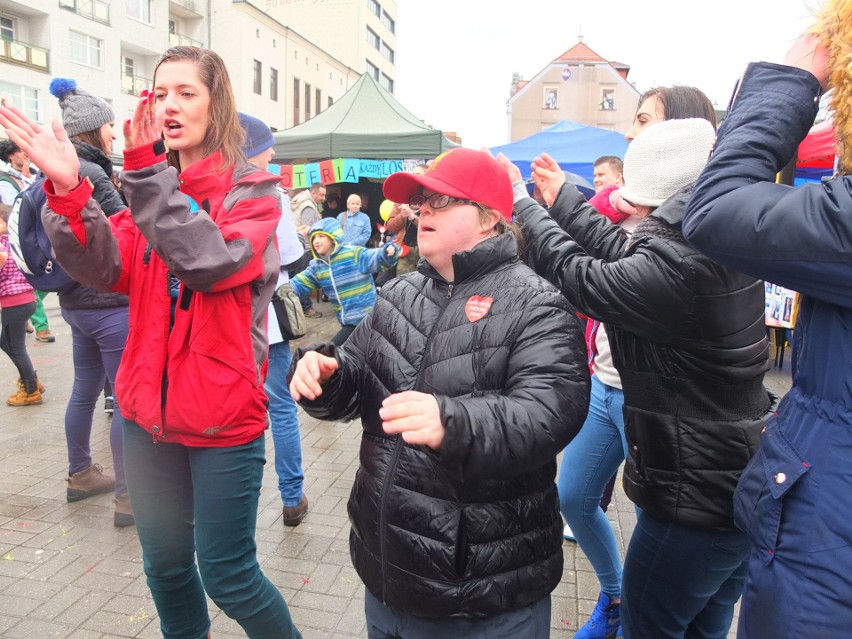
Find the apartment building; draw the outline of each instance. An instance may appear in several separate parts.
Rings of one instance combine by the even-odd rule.
[[[528,82],[516,76],[513,81],[508,102],[510,123],[510,141],[515,141],[536,133],[563,120],[568,120],[624,133],[629,129],[637,109],[640,93],[627,79],[630,68],[627,64],[605,60],[580,40],[564,53],[549,63]]]
[[[57,101],[47,90],[52,77],[74,78],[82,88],[110,102],[119,121],[131,116],[139,90],[150,86],[158,58],[169,46],[192,45],[210,48],[220,54],[228,67],[239,108],[266,121],[275,130],[293,127],[320,113],[347,91],[366,70],[392,91],[395,74],[393,56],[396,4],[390,0],[339,0],[329,2],[298,0],[31,0],[0,0],[0,95],[42,124],[61,116]],[[351,39],[352,25],[359,24],[360,42]],[[124,141],[115,142],[114,152],[119,155]],[[309,7],[313,20],[304,19]],[[376,44],[369,33],[379,36]],[[383,54],[383,42],[390,55]]]

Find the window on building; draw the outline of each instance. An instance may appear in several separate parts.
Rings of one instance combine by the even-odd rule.
[[[317,88],[315,91],[315,98],[314,103],[316,114],[319,114],[321,111],[321,89]]]
[[[311,117],[311,86],[309,83],[305,83],[304,99],[305,105],[305,121],[309,120]]]
[[[294,77],[293,94],[293,124],[297,125],[301,122],[300,105],[300,80]]]
[[[383,41],[382,41],[380,50],[383,56],[392,63],[394,63],[394,51]]]
[[[259,95],[262,94],[262,63],[255,59],[253,62],[253,89],[254,93]]]
[[[381,86],[386,90],[392,94],[394,90],[394,81],[386,75],[382,73],[379,81]]]
[[[278,70],[274,68],[270,68],[270,98],[274,101],[278,101]]]
[[[553,110],[558,109],[558,88],[554,87],[544,87],[544,95],[543,108],[547,110]]]
[[[169,19],[168,24],[169,33],[170,35],[174,35],[178,33],[177,28],[177,24],[175,20],[171,19]]]
[[[377,17],[381,17],[382,10],[380,5],[377,0],[367,0],[367,4],[370,11],[376,15]]]
[[[377,66],[373,65],[368,59],[366,62],[366,72],[376,80],[378,81],[380,78],[380,72]]]
[[[126,15],[131,18],[138,20],[147,24],[152,24],[151,0],[126,0]]]
[[[0,38],[11,41],[16,39],[15,36],[15,20],[8,16],[0,16]]]
[[[122,63],[124,75],[129,76],[135,76],[135,59],[125,56]]]
[[[100,40],[89,35],[74,31],[69,31],[70,49],[70,59],[75,62],[89,66],[98,68],[102,68],[102,52],[103,42]]]
[[[38,89],[2,81],[0,81],[0,92],[8,101],[12,105],[18,108],[25,113],[28,117],[37,122],[41,122],[40,105],[40,93]]]
[[[391,33],[395,33],[395,22],[386,11],[382,11],[381,22]]]
[[[605,88],[601,90],[601,95],[600,110],[614,110],[615,108],[614,97],[615,99],[615,89],[609,88],[610,89]]]
[[[373,47],[378,50],[380,47],[381,42],[379,36],[371,29],[368,26],[366,30],[367,32],[367,42]]]
[[[327,108],[332,106],[334,102],[333,98],[330,95],[327,99]]]

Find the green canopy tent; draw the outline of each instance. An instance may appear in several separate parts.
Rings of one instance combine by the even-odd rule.
[[[313,160],[341,158],[386,159],[431,158],[457,145],[446,138],[441,131],[431,129],[404,107],[366,72],[336,103],[307,122],[273,134],[275,141],[275,162],[299,159]]]

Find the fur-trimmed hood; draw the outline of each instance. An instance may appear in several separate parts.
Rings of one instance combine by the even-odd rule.
[[[834,112],[834,124],[838,142],[838,153],[841,174],[849,174],[852,170],[852,0],[829,0],[817,14],[817,20],[812,33],[819,35],[828,50],[829,59],[828,88],[832,88],[831,107]]]

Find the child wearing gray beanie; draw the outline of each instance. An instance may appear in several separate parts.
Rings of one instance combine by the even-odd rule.
[[[105,124],[115,121],[114,111],[104,100],[77,87],[76,81],[64,78],[56,78],[51,81],[49,88],[50,93],[58,98],[63,118],[63,125],[69,137],[83,133],[97,130]]]

